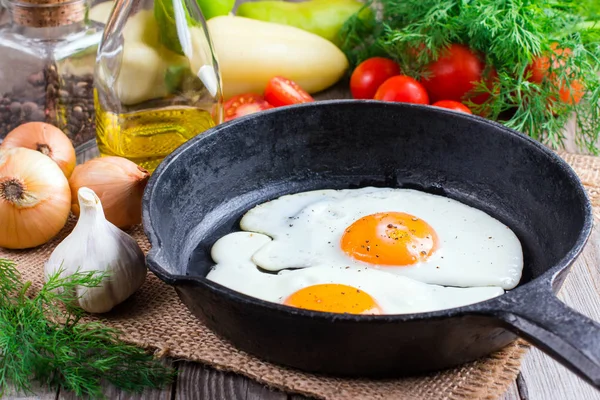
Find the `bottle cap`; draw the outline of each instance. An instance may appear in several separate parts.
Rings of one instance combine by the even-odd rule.
[[[11,8],[14,23],[24,26],[41,28],[46,27],[55,27],[67,25],[83,21],[85,18],[87,6],[86,0],[18,0],[9,2]]]

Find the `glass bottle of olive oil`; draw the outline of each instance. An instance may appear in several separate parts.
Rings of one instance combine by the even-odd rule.
[[[107,24],[98,54],[95,76],[95,100],[97,143],[101,154],[126,157],[152,172],[166,156],[186,141],[222,121],[222,103],[221,82],[217,63],[204,19],[195,0],[117,0]]]

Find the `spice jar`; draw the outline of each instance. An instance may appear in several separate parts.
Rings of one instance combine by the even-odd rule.
[[[97,142],[101,155],[114,155],[128,158],[149,171],[153,171],[166,156],[187,140],[221,122],[222,118],[222,102],[221,81],[212,45],[204,19],[196,1],[184,0],[118,0],[107,23],[99,51],[95,75],[96,101]]]
[[[103,24],[87,20],[88,3],[84,0],[6,0],[5,5],[9,18],[0,27],[0,122],[0,141],[15,127],[25,122],[40,121],[51,123],[65,132],[80,153],[95,144],[95,124],[93,102],[93,72],[98,45],[102,34]]]

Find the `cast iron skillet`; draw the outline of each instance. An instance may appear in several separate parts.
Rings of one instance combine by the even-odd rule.
[[[522,336],[596,386],[600,386],[600,325],[567,307],[555,297],[575,258],[579,255],[592,229],[591,205],[576,175],[564,161],[531,139],[484,119],[437,108],[405,104],[343,100],[307,104],[265,112],[223,124],[181,146],[159,166],[147,186],[143,203],[143,223],[153,248],[147,258],[149,269],[176,289],[184,304],[213,330],[243,350],[269,361],[309,371],[349,376],[395,376],[450,367],[488,355]],[[497,298],[461,308],[411,315],[360,316],[315,312],[287,307],[242,295],[204,279],[212,264],[209,251],[215,240],[237,229],[241,215],[253,206],[285,194],[324,188],[353,188],[371,186],[416,188],[428,192],[441,194],[479,208],[507,224],[519,237],[524,248],[525,270],[519,287]]]

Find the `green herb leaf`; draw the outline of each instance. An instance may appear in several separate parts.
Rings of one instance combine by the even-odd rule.
[[[96,322],[80,322],[84,312],[72,304],[76,297],[76,287],[96,287],[105,278],[105,274],[94,272],[79,272],[64,278],[59,271],[51,277],[38,293],[30,297],[28,293],[29,284],[21,282],[15,263],[0,258],[0,395],[10,382],[18,390],[28,392],[32,381],[36,381],[47,387],[54,389],[60,387],[73,392],[78,396],[102,397],[102,380],[106,381],[125,391],[139,392],[146,388],[156,388],[164,386],[173,380],[175,371],[165,366],[144,350],[120,341],[118,331]]]
[[[22,284],[20,281],[20,275],[13,262],[9,260],[0,259],[0,307],[7,305],[12,300],[11,296],[22,288]]]

